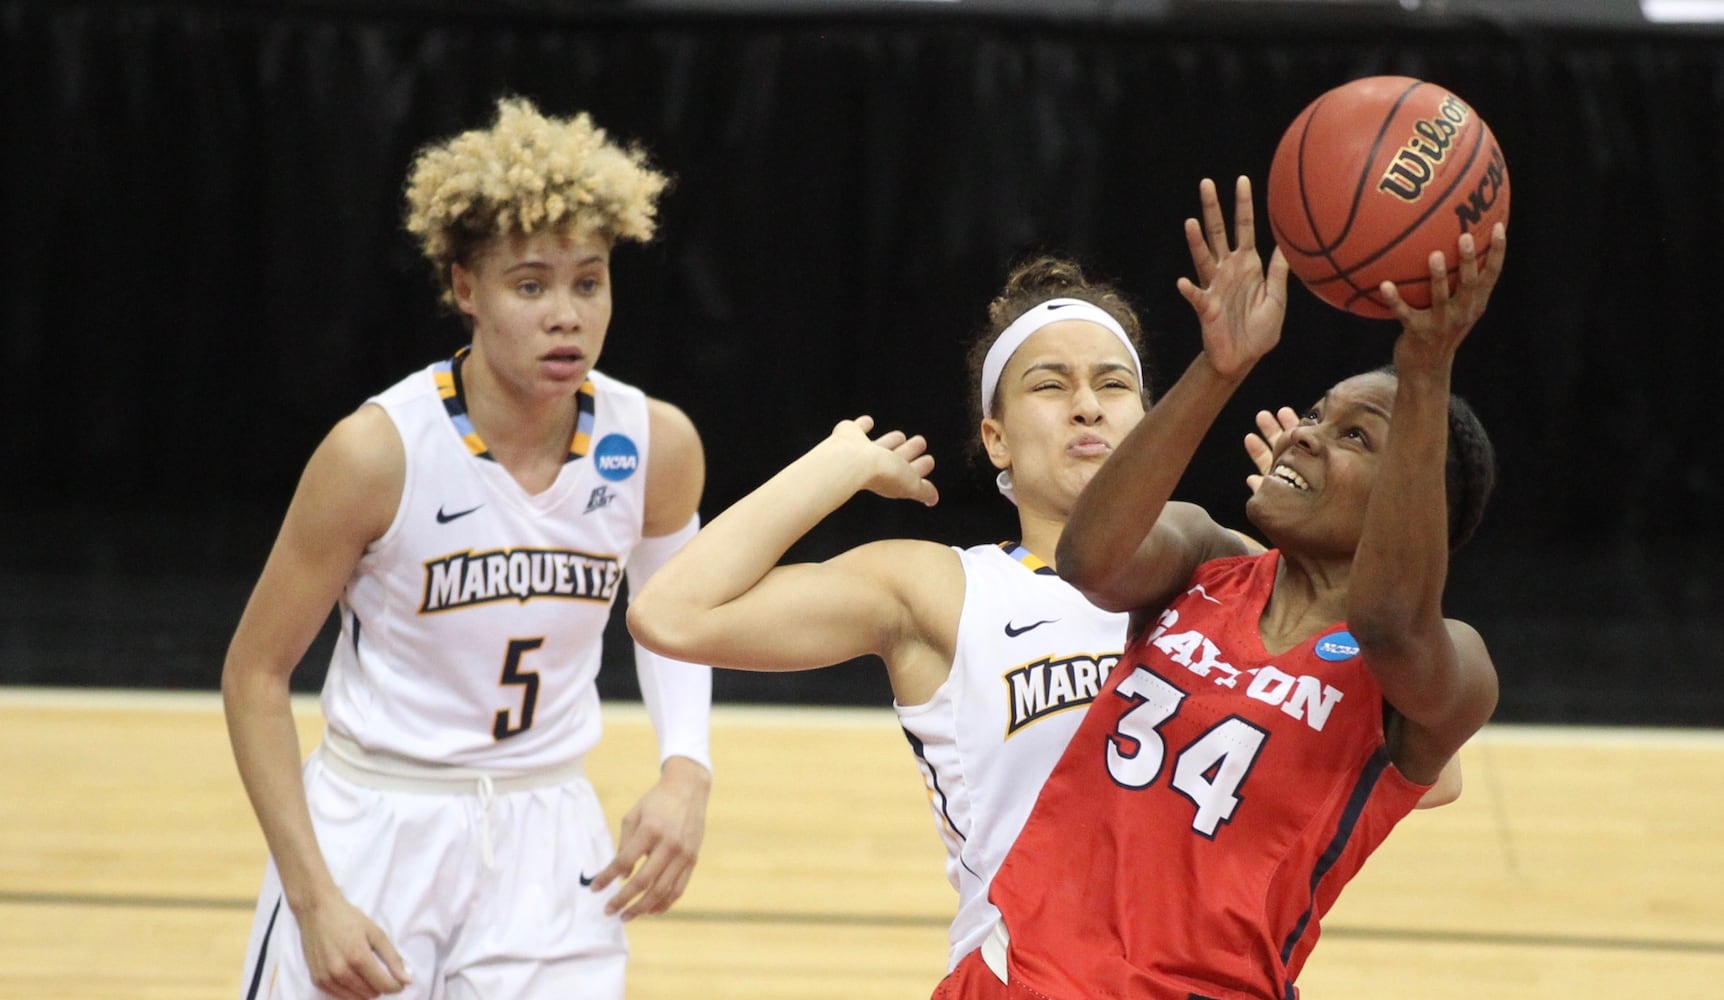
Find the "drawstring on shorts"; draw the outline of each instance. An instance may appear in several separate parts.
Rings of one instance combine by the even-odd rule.
[[[487,870],[495,870],[495,851],[490,812],[495,795],[568,784],[585,776],[581,759],[534,771],[515,773],[493,773],[470,767],[429,764],[367,750],[350,737],[327,729],[317,755],[328,770],[360,786],[384,790],[450,795],[477,794],[481,854]]]
[[[495,870],[495,858],[491,830],[489,813],[494,791],[494,782],[489,774],[479,776],[477,783],[477,791],[479,807],[479,823],[481,830],[481,855],[487,870]]]

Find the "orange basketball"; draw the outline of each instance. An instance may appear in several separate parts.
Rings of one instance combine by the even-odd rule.
[[[1451,288],[1458,275],[1458,239],[1470,231],[1482,256],[1495,223],[1507,220],[1511,189],[1505,158],[1488,126],[1469,105],[1443,87],[1408,77],[1380,76],[1355,80],[1323,94],[1304,109],[1283,134],[1269,171],[1267,209],[1274,237],[1297,277],[1325,302],[1352,313],[1373,318],[1391,317],[1377,286],[1392,280],[1407,303],[1422,308],[1430,303],[1429,253],[1442,250],[1448,263]]]

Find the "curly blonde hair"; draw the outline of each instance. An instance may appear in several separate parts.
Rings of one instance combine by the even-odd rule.
[[[655,231],[657,199],[669,183],[667,176],[650,167],[643,149],[619,146],[583,112],[567,119],[547,118],[527,99],[516,97],[498,100],[496,119],[488,129],[470,131],[420,149],[406,183],[406,229],[418,237],[422,253],[435,269],[445,304],[452,304],[451,264],[470,265],[493,239],[547,230],[568,235],[600,234],[610,240],[650,241]]]

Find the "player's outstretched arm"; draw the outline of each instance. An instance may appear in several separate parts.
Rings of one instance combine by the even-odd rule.
[[[739,669],[794,670],[826,665],[869,653],[880,653],[914,616],[901,581],[915,574],[919,548],[944,549],[924,542],[876,542],[818,564],[776,565],[793,543],[859,491],[933,504],[939,497],[929,478],[934,462],[922,438],[894,430],[871,438],[873,420],[866,416],[840,422],[825,440],[710,522],[632,598],[627,623],[640,644],[665,656]]]

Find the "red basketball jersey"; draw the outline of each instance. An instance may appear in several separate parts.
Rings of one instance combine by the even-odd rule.
[[[1101,997],[1284,1000],[1298,996],[1293,982],[1318,937],[1318,922],[1365,859],[1427,790],[1402,776],[1387,759],[1382,694],[1345,625],[1338,624],[1285,653],[1269,655],[1257,629],[1276,577],[1278,552],[1205,563],[1152,627],[1132,641],[1046,784],[1024,829],[993,883],[991,894],[1010,934],[1010,978],[1058,1000]]]

